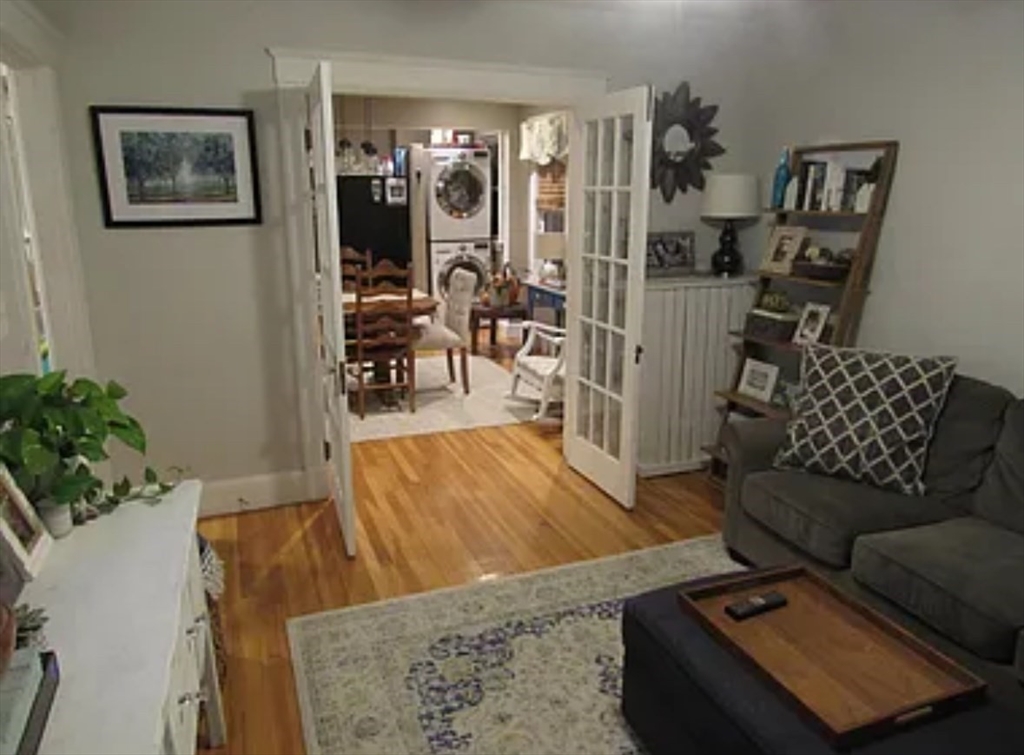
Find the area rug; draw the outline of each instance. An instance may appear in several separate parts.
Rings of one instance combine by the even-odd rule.
[[[620,622],[624,597],[681,581],[742,568],[728,557],[719,536],[715,535],[533,573],[292,619],[287,626],[308,755],[517,754],[626,755],[643,751],[619,712],[622,653]]]
[[[417,357],[416,364],[417,375],[416,412],[408,412],[408,401],[403,399],[397,407],[387,409],[373,392],[368,396],[366,418],[361,420],[356,412],[351,414],[350,426],[352,442],[492,426],[512,424],[529,420],[536,411],[536,404],[511,401],[506,398],[511,382],[510,372],[483,356],[470,356],[470,394],[463,393],[457,354],[455,363],[457,382],[449,383],[446,356]],[[523,394],[529,396],[529,388],[525,387]]]

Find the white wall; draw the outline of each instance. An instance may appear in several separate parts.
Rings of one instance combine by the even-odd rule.
[[[712,102],[725,77],[713,58],[726,51],[718,44],[695,45],[713,26],[736,15],[733,7],[699,9],[700,18],[683,34],[681,11],[675,7],[609,3],[457,2],[191,2],[53,1],[38,3],[68,34],[59,76],[99,375],[115,377],[132,391],[127,403],[150,431],[152,459],[159,465],[180,464],[206,479],[235,478],[294,470],[301,466],[292,330],[279,187],[280,181],[275,126],[277,110],[266,46],[302,47],[453,58],[607,71],[616,87],[652,82],[664,90],[685,76]],[[103,229],[87,112],[90,104],[159,104],[255,108],[265,222],[259,227],[192,229],[107,230]],[[722,107],[722,141],[737,155],[737,111]],[[116,458],[119,469],[132,462]]]
[[[759,115],[750,148],[767,186],[782,144],[889,137],[900,141],[898,164],[860,334],[861,345],[922,354],[949,354],[959,357],[961,371],[999,383],[1020,394],[1024,393],[1024,2],[962,2],[825,3],[789,9],[766,18],[763,49],[772,50],[749,93]]]

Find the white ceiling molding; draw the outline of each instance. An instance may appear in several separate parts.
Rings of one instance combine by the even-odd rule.
[[[13,67],[23,68],[55,64],[59,56],[60,47],[63,36],[43,14],[40,10],[27,0],[3,0],[3,9],[0,15],[0,60]]]
[[[607,93],[608,76],[597,72],[501,65],[457,60],[371,55],[275,48],[266,50],[273,60],[273,73],[277,87],[307,87],[317,61],[331,61],[333,86],[335,93],[443,98],[512,103],[564,105]]]

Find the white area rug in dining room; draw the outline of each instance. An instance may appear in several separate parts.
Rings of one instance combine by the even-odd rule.
[[[416,412],[409,412],[407,398],[402,398],[394,408],[383,407],[378,395],[372,392],[367,395],[367,410],[365,419],[360,419],[357,412],[352,412],[350,423],[352,442],[511,424],[529,421],[538,408],[534,402],[514,401],[507,398],[512,374],[501,366],[482,356],[469,356],[470,394],[464,395],[459,370],[459,357],[455,354],[456,382],[449,382],[445,355],[420,357],[416,361]],[[536,393],[521,384],[520,396],[537,397]]]

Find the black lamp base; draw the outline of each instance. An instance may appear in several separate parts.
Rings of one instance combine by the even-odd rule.
[[[737,248],[737,235],[732,221],[727,219],[719,238],[720,248],[711,258],[712,269],[715,275],[729,277],[740,274],[743,266],[743,259]]]

